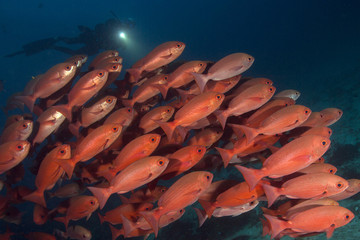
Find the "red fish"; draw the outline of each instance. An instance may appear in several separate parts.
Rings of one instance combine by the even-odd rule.
[[[152,156],[138,160],[128,166],[117,175],[113,179],[110,183],[110,187],[106,188],[88,187],[89,190],[96,196],[99,201],[101,210],[104,207],[107,201],[111,194],[116,193],[123,194],[121,193],[126,193],[139,187],[150,182],[156,178],[164,171],[170,161],[167,158],[158,156]]]
[[[11,141],[0,145],[0,174],[1,174],[9,170],[17,165],[23,160],[24,160],[28,153],[29,153],[30,147],[30,143],[26,141]]]
[[[344,179],[338,176],[332,174],[326,173],[312,173],[310,174],[306,174],[292,179],[284,183],[280,188],[276,188],[267,184],[263,186],[265,192],[268,200],[268,206],[270,207],[273,203],[280,195],[284,195],[289,198],[303,199],[327,197],[344,191],[348,186],[348,182]]]
[[[174,131],[176,127],[181,126],[185,127],[201,119],[206,117],[216,110],[220,106],[224,99],[224,94],[215,92],[207,92],[195,97],[175,113],[174,120],[175,121],[163,123],[161,122],[157,122],[166,134],[169,140],[171,140]]]
[[[11,141],[21,140],[25,140],[31,135],[33,128],[33,122],[30,120],[21,120],[23,121],[19,121],[15,122],[6,128],[4,130],[0,138],[0,144]]]
[[[143,129],[145,134],[152,131],[157,128],[160,126],[153,120],[164,122],[166,122],[171,118],[174,113],[175,109],[173,107],[169,106],[160,106],[151,110],[142,117],[139,124],[139,127]]]
[[[24,199],[30,201],[34,202],[46,208],[46,203],[44,197],[44,191],[52,188],[59,179],[64,173],[64,171],[57,161],[63,161],[69,159],[71,156],[71,149],[69,145],[65,144],[66,145],[61,145],[57,147],[47,154],[43,161],[41,163],[35,182],[37,188],[34,192],[29,195],[25,196]]]
[[[289,228],[298,232],[306,233],[315,232],[326,232],[327,239],[331,237],[335,229],[347,224],[354,218],[354,214],[349,210],[340,206],[320,206],[302,212],[294,216],[287,221],[280,220],[275,217],[268,215],[264,215],[268,220],[271,224],[272,238],[276,237],[280,232],[287,228]]]
[[[291,142],[285,145],[276,152],[266,159],[264,163],[262,168],[258,170],[246,168],[242,166],[235,166],[243,175],[246,181],[249,185],[252,190],[256,185],[262,178],[267,176],[271,178],[277,178],[283,176],[288,175],[295,172],[308,166],[319,158],[328,150],[331,141],[327,138],[315,135],[307,135],[294,140]]]
[[[233,77],[240,74],[244,72],[251,67],[254,61],[253,57],[247,54],[243,53],[233,53],[221,59],[212,66],[210,68],[206,74],[193,73],[196,81],[200,88],[201,92],[202,92],[208,80],[212,79],[213,81],[221,80]]]
[[[175,182],[158,201],[158,208],[155,209],[149,212],[142,212],[142,214],[149,223],[154,231],[156,237],[158,235],[159,223],[160,217],[172,211],[177,211],[197,201],[199,197],[210,185],[213,177],[212,173],[204,171],[199,171],[197,172],[192,172],[185,175]]]
[[[149,72],[161,67],[171,62],[180,56],[183,51],[185,47],[184,43],[176,41],[170,41],[159,45],[155,48],[143,58],[136,62],[132,67],[133,68],[126,70],[134,77],[135,83],[140,79],[141,75],[144,71]]]

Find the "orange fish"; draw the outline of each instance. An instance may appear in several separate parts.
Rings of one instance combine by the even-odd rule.
[[[348,182],[344,179],[338,176],[332,174],[326,173],[310,173],[292,179],[286,182],[279,188],[274,187],[266,184],[263,187],[267,197],[268,201],[268,206],[270,207],[280,195],[284,195],[289,198],[303,199],[328,197],[344,191],[348,186]]]
[[[246,79],[245,77],[244,82],[243,82],[235,89],[234,90],[232,94],[225,97],[228,99],[228,98],[231,99],[235,97],[241,93],[248,88],[257,84],[260,84],[273,85],[273,81],[267,78],[248,78]]]
[[[185,175],[176,181],[161,197],[158,202],[158,208],[148,212],[143,212],[141,213],[149,224],[150,224],[156,236],[158,235],[159,223],[160,217],[172,211],[177,211],[186,207],[187,206],[192,204],[197,201],[199,197],[210,185],[213,178],[213,174],[209,172],[203,171],[195,171],[197,172],[192,172]]]
[[[139,124],[139,128],[143,129],[145,134],[152,131],[157,128],[160,126],[153,120],[164,122],[167,122],[172,116],[173,115],[175,110],[173,107],[169,106],[160,106],[151,110],[142,117]]]
[[[327,138],[315,135],[307,135],[294,140],[291,142],[285,145],[266,159],[261,169],[251,169],[241,166],[235,166],[242,174],[249,185],[252,190],[256,185],[262,178],[267,176],[271,178],[276,178],[291,174],[295,172],[308,166],[319,158],[328,150],[331,141]]]
[[[133,119],[136,112],[133,108],[128,107],[124,107],[115,111],[108,116],[105,121],[104,124],[115,123],[121,124],[123,127],[124,130],[125,128],[125,127],[129,126]]]
[[[326,163],[314,163],[310,165],[309,166],[298,171],[300,173],[308,174],[311,173],[321,173],[319,172],[326,173],[334,174],[337,172],[337,168],[334,166],[330,164]]]
[[[11,141],[0,145],[0,174],[1,174],[9,170],[17,165],[23,160],[24,160],[28,153],[29,153],[30,147],[30,143],[26,141]]]
[[[161,67],[171,62],[180,56],[183,51],[185,47],[184,43],[176,41],[170,41],[161,44],[155,48],[143,58],[136,62],[131,68],[126,71],[131,74],[134,78],[135,83],[140,79],[141,75],[144,71],[149,72]]]
[[[138,213],[141,211],[148,211],[152,209],[153,208],[153,204],[144,202],[146,203],[128,204],[123,204],[111,210],[106,212],[104,216],[99,215],[100,221],[101,223],[106,222],[108,222],[114,225],[121,224],[123,223],[121,216],[123,216],[127,218],[128,219],[136,219],[142,216]]]
[[[15,97],[24,102],[32,113],[35,102],[37,98],[44,98],[48,97],[66,85],[74,76],[76,72],[76,67],[74,63],[64,62],[66,63],[61,63],[56,65],[51,68],[45,73],[40,76],[36,81],[34,85],[33,90],[29,95]]]
[[[339,120],[342,116],[343,115],[343,111],[339,109],[335,108],[327,108],[320,111],[320,112],[323,116],[322,120],[323,126],[329,126],[333,124]]]
[[[89,65],[88,70],[90,71],[94,70],[97,65],[101,62],[108,58],[110,58],[119,56],[119,52],[115,50],[108,50],[103,52],[102,52],[96,56],[93,60]]]
[[[268,215],[264,215],[271,225],[272,238],[276,237],[279,233],[287,228],[293,229],[297,232],[307,233],[314,232],[326,232],[327,239],[331,237],[335,229],[347,224],[354,218],[354,214],[349,210],[340,206],[320,206],[301,212],[293,217],[287,221],[280,220],[275,217]]]
[[[231,100],[227,109],[225,110],[219,110],[215,112],[215,114],[224,129],[228,117],[233,116],[238,116],[244,113],[251,111],[260,107],[266,103],[273,95],[276,89],[275,87],[270,85],[264,84],[257,84],[248,88]]]
[[[199,200],[199,202],[202,206],[206,212],[207,216],[210,218],[216,208],[225,208],[234,207],[248,203],[254,201],[259,197],[263,195],[264,193],[262,186],[258,185],[254,190],[250,191],[248,184],[246,182],[242,182],[234,186],[219,194],[214,202],[210,202],[202,200]]]
[[[201,119],[206,117],[216,110],[220,106],[224,99],[224,94],[215,92],[207,92],[195,97],[192,99],[180,109],[176,112],[174,117],[174,121],[170,122],[163,123],[161,122],[157,122],[166,134],[169,140],[171,140],[174,131],[176,127],[181,126],[185,127]]]
[[[124,100],[121,102],[126,106],[128,106],[133,107],[135,103],[144,103],[144,102],[160,93],[160,91],[157,86],[159,84],[166,84],[168,79],[168,75],[160,74],[156,75],[151,78],[147,79],[144,84],[137,88],[133,94],[133,95],[132,99]]]
[[[158,85],[160,91],[164,99],[166,98],[169,88],[178,88],[187,84],[194,80],[194,76],[190,73],[202,73],[205,69],[207,65],[207,63],[203,61],[191,61],[183,64],[176,69],[176,70],[169,74],[167,83],[166,83],[162,85]]]
[[[138,160],[148,156],[156,149],[160,142],[161,138],[159,134],[147,134],[136,138],[126,145],[121,151],[118,156],[114,159],[113,164],[113,169],[111,169],[110,173],[112,177],[116,175],[116,173],[122,170],[129,165],[134,162]]]
[[[229,91],[238,84],[239,80],[240,82],[241,75],[238,75],[227,79],[216,81],[212,81],[207,84],[205,88],[205,92],[207,91],[211,91],[225,93]]]
[[[110,187],[106,188],[88,187],[89,190],[96,196],[99,201],[101,210],[104,207],[107,201],[111,194],[116,193],[123,194],[121,193],[126,193],[139,187],[150,182],[159,176],[166,168],[169,162],[167,158],[159,156],[153,156],[138,160],[128,166],[115,176],[110,183]]]
[[[71,179],[76,163],[80,162],[80,161],[84,162],[90,159],[96,155],[109,147],[119,136],[122,130],[122,126],[119,124],[107,124],[99,127],[94,130],[85,137],[79,144],[76,148],[71,159],[61,161],[57,161],[60,165],[65,171],[70,179]]]
[[[77,196],[70,199],[70,204],[66,212],[66,216],[65,217],[61,217],[55,218],[55,220],[60,221],[64,223],[66,228],[67,229],[69,221],[72,220],[78,220],[84,217],[87,217],[87,221],[90,218],[92,213],[99,207],[99,203],[96,197],[92,196],[89,196],[83,195],[81,196]]]
[[[165,171],[161,174],[159,178],[164,179],[171,179],[171,178],[179,175],[184,172],[188,170],[198,163],[206,153],[206,148],[203,146],[193,145],[195,146],[187,146],[182,148],[170,155],[168,157],[170,161],[168,166]]]
[[[7,117],[4,127],[4,129],[5,129],[12,124],[16,122],[24,120],[24,117],[21,115],[14,115]]]
[[[108,113],[112,111],[117,101],[117,98],[113,96],[105,96],[91,106],[87,108],[83,108],[81,112],[81,119],[75,123],[71,123],[69,126],[69,130],[76,136],[79,136],[79,128],[81,127],[85,127],[85,128],[98,121],[105,117]]]
[[[358,193],[359,191],[360,193],[360,180],[358,179],[350,179],[348,180],[347,180],[349,184],[349,187],[342,192],[334,195],[330,196],[331,199],[338,201],[349,198]]]
[[[269,116],[260,123],[259,127],[255,128],[250,128],[245,126],[237,125],[245,134],[248,141],[250,141],[260,134],[267,135],[273,135],[285,132],[293,129],[299,126],[308,119],[311,113],[310,109],[304,106],[300,105],[290,105],[279,110],[275,112]]]
[[[123,196],[124,195],[119,195],[120,198],[123,203],[133,203],[150,202],[154,203],[166,192],[168,188],[164,186],[157,185],[154,189],[150,190],[149,188],[142,188],[132,193],[129,199]]]
[[[296,104],[294,100],[290,98],[278,98],[276,99],[272,99],[257,110],[246,120],[246,126],[250,127],[255,128],[259,127],[262,122],[268,117],[272,114],[281,109],[288,106]]]
[[[55,107],[58,111],[64,114],[66,118],[72,121],[72,111],[73,107],[78,106],[82,106],[102,88],[106,82],[108,77],[108,71],[102,69],[98,70],[94,70],[86,74],[78,80],[71,90],[68,95],[68,103],[64,105],[59,105]]]
[[[189,139],[188,145],[201,145],[207,147],[207,148],[211,146],[216,142],[222,137],[223,133],[222,129],[218,128],[207,128],[198,133],[193,137]]]
[[[24,199],[30,201],[34,202],[46,208],[46,203],[44,197],[44,190],[50,190],[64,173],[64,171],[57,161],[63,161],[69,159],[71,156],[71,149],[69,145],[65,144],[57,147],[47,154],[43,161],[41,162],[38,173],[36,177],[35,184],[37,188],[34,192],[29,195],[25,196]]]
[[[0,138],[0,144],[2,144],[6,142],[20,140],[25,140],[31,135],[33,128],[33,122],[30,120],[23,120],[21,121],[17,121],[5,128]]]
[[[39,129],[33,141],[33,145],[36,143],[42,143],[50,134],[58,129],[60,125],[64,122],[65,118],[63,114],[52,107],[50,107],[40,115],[37,121],[40,124]]]
[[[210,68],[206,74],[192,73],[194,76],[196,81],[202,93],[206,84],[210,79],[215,81],[230,78],[240,74],[244,72],[251,67],[254,61],[253,57],[247,54],[243,53],[233,53],[221,59],[213,65]]]

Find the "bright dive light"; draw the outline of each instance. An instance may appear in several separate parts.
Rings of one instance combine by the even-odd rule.
[[[119,35],[120,38],[125,39],[126,39],[126,36],[124,32],[120,32]]]

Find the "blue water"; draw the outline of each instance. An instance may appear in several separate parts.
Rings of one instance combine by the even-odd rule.
[[[0,79],[4,85],[4,91],[0,92],[0,105],[4,106],[7,98],[12,94],[23,90],[24,86],[31,77],[44,72],[52,66],[67,59],[69,55],[51,49],[29,56],[19,55],[12,58],[6,58],[2,56],[18,51],[22,45],[37,40],[50,37],[72,37],[79,34],[77,26],[82,25],[92,28],[112,17],[111,10],[122,20],[132,18],[136,25],[128,31],[124,50],[119,49],[121,55],[124,59],[124,69],[128,68],[136,61],[158,45],[166,41],[177,40],[186,43],[186,48],[178,60],[207,60],[216,61],[232,52],[247,52],[256,58],[254,64],[244,75],[249,76],[271,78],[278,90],[297,89],[302,93],[299,103],[308,106],[315,112],[327,107],[336,107],[344,110],[344,117],[333,126],[334,136],[333,144],[343,151],[334,156],[346,156],[343,160],[335,159],[338,164],[354,167],[351,172],[338,166],[340,173],[345,177],[359,177],[359,130],[360,46],[360,24],[360,1],[313,0],[275,1],[263,0],[247,1],[243,0],[203,1],[168,1],[162,0],[144,1],[100,1],[86,0],[70,1],[25,1],[18,0],[10,1],[0,0]],[[163,230],[158,239],[224,239],[251,239],[260,238],[261,228],[258,221],[259,212],[251,212],[237,218],[212,219],[198,230],[196,216],[189,207],[183,220]],[[54,225],[61,229],[63,225],[50,223],[42,227],[36,226],[31,222],[32,204],[26,204],[23,225],[26,231],[40,230],[51,232]],[[94,239],[108,239],[110,233],[107,227],[98,228],[98,220],[95,214],[88,223],[81,219],[80,224],[94,229],[93,233]],[[350,230],[359,228],[356,218],[342,230],[336,230],[333,239],[356,239],[357,233]],[[234,232],[242,229],[244,237],[231,238]],[[360,199],[356,197],[345,203],[354,207]],[[0,125],[4,124],[6,117],[1,113]],[[20,231],[18,226],[11,225],[12,228]],[[236,223],[239,227],[228,227]],[[6,224],[0,223],[3,229]],[[246,228],[252,229],[246,233]]]

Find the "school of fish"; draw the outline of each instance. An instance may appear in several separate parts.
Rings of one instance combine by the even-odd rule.
[[[40,226],[49,221],[63,222],[63,228],[53,232],[13,232],[9,230],[0,235],[0,239],[11,239],[12,235],[22,234],[28,239],[92,239],[92,232],[75,222],[83,218],[98,217],[101,223],[110,225],[112,238],[158,235],[164,227],[178,220],[188,211],[196,211],[200,227],[211,217],[237,216],[262,205],[263,215],[263,234],[279,240],[282,236],[301,237],[325,233],[327,238],[331,237],[335,229],[348,224],[354,217],[353,213],[340,205],[342,200],[360,192],[360,179],[346,179],[336,175],[336,167],[324,161],[323,156],[330,148],[332,131],[329,127],[340,119],[343,113],[339,108],[327,108],[315,113],[307,106],[296,104],[301,92],[290,89],[279,92],[271,79],[246,77],[242,75],[254,64],[254,57],[245,53],[232,53],[215,62],[198,60],[182,62],[175,61],[185,49],[185,42],[170,41],[161,44],[126,70],[125,79],[119,79],[122,68],[123,59],[116,50],[105,51],[96,56],[85,69],[88,59],[86,55],[76,55],[50,68],[42,74],[32,77],[23,90],[10,97],[7,109],[20,108],[24,114],[9,115],[0,137],[0,160],[1,188],[7,188],[0,197],[0,219],[15,225],[21,223],[21,214],[16,205],[27,201],[33,203],[33,222]],[[243,181],[216,177],[219,169],[235,167]],[[21,184],[28,168],[35,177],[32,190]],[[116,207],[104,213],[103,209],[110,200]],[[202,209],[188,207],[196,202],[200,203]],[[64,200],[54,207],[56,197]]]

